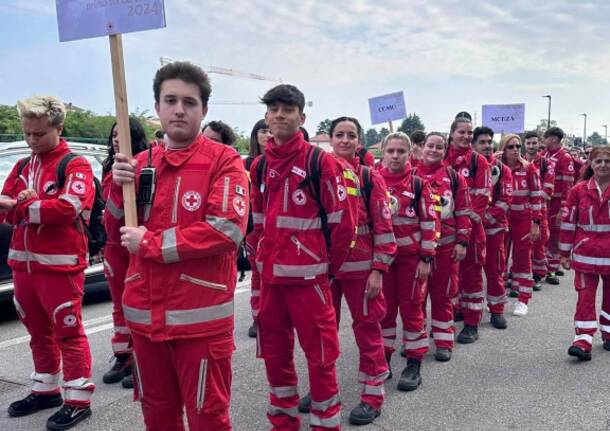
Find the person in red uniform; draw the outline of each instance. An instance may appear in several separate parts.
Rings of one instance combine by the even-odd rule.
[[[473,131],[471,121],[464,117],[457,117],[450,126],[449,147],[445,162],[459,174],[465,177],[468,187],[472,207],[468,212],[472,222],[472,230],[465,259],[460,263],[460,270],[459,293],[461,297],[461,315],[464,321],[464,326],[457,339],[458,343],[466,344],[475,342],[478,338],[478,326],[482,317],[484,295],[482,273],[485,262],[486,240],[483,221],[489,205],[492,191],[490,166],[485,157],[479,154],[473,153],[471,145]]]
[[[423,162],[423,151],[424,141],[426,137],[426,133],[420,130],[415,130],[410,136],[411,142],[412,144],[411,151],[409,155],[409,163],[412,168],[418,168]]]
[[[109,384],[121,382],[124,388],[133,388],[132,372],[131,341],[130,332],[125,321],[122,308],[122,299],[124,288],[124,281],[129,263],[129,253],[120,243],[120,234],[118,230],[110,231],[108,222],[104,221],[107,235],[107,239],[104,249],[104,273],[108,283],[113,305],[112,312],[114,331],[111,341],[114,358],[114,362],[110,370],[103,375],[103,382]],[[118,128],[115,122],[111,129],[108,141],[108,155],[102,164],[103,168],[102,193],[104,201],[108,201],[112,180],[111,168],[114,162],[114,155],[119,152]],[[132,151],[134,155],[146,150],[148,146],[144,129],[136,118],[130,117],[129,121]],[[104,219],[111,217],[120,220],[123,216],[122,211],[112,206],[110,201],[104,213]]]
[[[589,158],[590,164],[584,171],[580,181],[570,191],[562,211],[561,233],[559,246],[562,257],[562,267],[575,270],[574,282],[578,297],[574,318],[575,334],[574,342],[567,353],[581,360],[590,360],[593,340],[597,327],[595,302],[597,286],[601,277],[603,293],[599,321],[604,349],[610,352],[610,170],[610,148],[606,146],[593,147]]]
[[[258,327],[258,354],[264,359],[270,388],[268,418],[274,430],[299,430],[300,418],[297,411],[299,400],[293,354],[295,329],[307,360],[311,392],[310,427],[315,430],[340,430],[340,402],[335,364],[339,354],[338,331],[328,278],[334,278],[345,260],[356,235],[356,215],[350,208],[343,169],[338,161],[329,153],[313,151],[315,147],[305,141],[299,127],[305,120],[304,108],[305,100],[303,93],[295,86],[283,84],[269,90],[261,99],[267,107],[265,117],[273,136],[267,143],[264,157],[256,158],[251,168],[253,214],[262,214],[263,224],[254,224],[258,237],[255,262],[262,278]]]
[[[374,167],[375,165],[375,159],[373,155],[370,151],[368,151],[364,145],[359,144],[356,150],[356,154],[359,158],[360,163],[366,166],[370,167]]]
[[[511,268],[512,278],[511,287],[518,291],[518,300],[512,315],[525,316],[528,312],[528,302],[531,297],[533,288],[532,267],[532,244],[540,237],[541,198],[540,193],[540,182],[537,169],[535,165],[524,160],[520,155],[521,147],[521,141],[518,135],[509,134],[503,136],[500,143],[499,150],[502,154],[502,160],[511,170],[513,181],[512,201],[509,214],[509,234],[507,240],[512,243],[512,264]]]
[[[353,321],[352,326],[360,354],[359,369],[359,382],[362,388],[360,404],[350,412],[350,422],[359,425],[370,424],[380,413],[384,398],[384,383],[388,375],[388,367],[385,357],[380,321],[386,313],[385,301],[382,291],[382,280],[396,254],[396,244],[391,219],[383,217],[388,213],[390,203],[385,183],[379,172],[369,167],[365,172],[355,151],[363,130],[355,118],[341,117],[331,122],[330,130],[331,146],[336,157],[346,162],[355,173],[358,179],[360,192],[357,198],[358,214],[358,234],[356,244],[341,267],[331,285],[334,306],[338,324],[340,317],[342,296],[344,296],[349,307]],[[364,190],[367,183],[369,190]]]
[[[564,275],[559,269],[560,256],[558,247],[559,241],[559,229],[561,217],[560,210],[564,204],[569,190],[573,185],[576,177],[575,168],[572,157],[568,153],[562,146],[562,141],[564,137],[564,132],[558,127],[551,127],[545,131],[544,136],[545,154],[544,152],[543,157],[555,165],[555,178],[554,189],[551,199],[548,203],[548,222],[550,234],[547,246],[548,273],[546,279],[546,283],[557,285],[560,283],[556,275]]]
[[[483,126],[474,129],[472,146],[474,151],[484,156],[490,165],[492,174],[492,199],[483,221],[486,237],[486,258],[484,268],[486,277],[487,301],[491,316],[490,321],[493,326],[498,329],[507,329],[507,322],[504,316],[504,305],[506,301],[506,291],[503,278],[506,258],[505,237],[508,230],[508,212],[512,201],[513,181],[511,170],[499,160],[494,158],[492,147],[494,133],[492,129]]]
[[[537,131],[529,131],[524,135],[525,155],[525,159],[536,166],[541,183],[540,192],[542,209],[540,223],[540,238],[534,242],[532,252],[532,270],[534,282],[534,291],[541,290],[541,283],[548,271],[548,263],[546,257],[545,251],[549,236],[548,213],[548,204],[554,191],[555,175],[555,167],[553,162],[540,156],[540,140]]]
[[[408,161],[410,142],[409,136],[401,132],[388,134],[382,144],[384,168],[380,171],[391,195],[391,217],[398,248],[396,258],[385,275],[383,281],[383,293],[386,299],[387,313],[381,323],[383,334],[387,361],[389,366],[398,330],[396,320],[399,310],[403,324],[402,339],[407,360],[406,366],[402,372],[397,386],[399,390],[406,391],[416,390],[422,382],[420,370],[423,358],[428,349],[428,336],[426,331],[423,305],[427,295],[427,280],[431,270],[431,263],[435,254],[437,242],[437,234],[440,230],[435,202],[428,182],[414,175]],[[385,212],[384,217],[390,218],[390,214]]]
[[[158,69],[153,83],[156,111],[167,136],[164,147],[158,146],[151,151],[138,154],[131,162],[122,154],[116,154],[112,172],[114,182],[108,200],[120,211],[123,207],[122,184],[133,180],[139,188],[143,169],[156,169],[155,194],[144,193],[145,189],[139,189],[139,227],[121,227],[121,243],[132,254],[126,276],[123,303],[124,317],[132,333],[136,395],[141,403],[147,430],[184,430],[183,417],[185,408],[190,430],[232,430],[229,412],[231,377],[231,357],[233,349],[234,297],[236,282],[236,251],[245,233],[248,215],[248,181],[240,156],[233,148],[205,138],[200,132],[200,125],[206,113],[211,88],[207,75],[198,67],[186,62],[175,62]]]
[[[47,428],[51,430],[67,429],[91,415],[90,399],[95,386],[91,379],[91,353],[82,323],[82,302],[88,250],[84,226],[88,221],[95,194],[92,169],[85,157],[74,157],[65,167],[63,184],[58,183],[58,164],[71,152],[66,142],[60,138],[66,113],[64,104],[52,95],[22,100],[17,104],[25,138],[32,152],[29,158],[18,161],[6,179],[0,201],[0,220],[13,225],[13,233],[8,255],[8,263],[13,272],[14,300],[19,317],[31,336],[30,344],[34,364],[32,394],[8,406],[9,416],[24,416],[43,409],[65,405],[47,420]],[[60,395],[59,378],[63,370],[64,401]]]
[[[454,343],[453,299],[457,293],[458,285],[459,262],[464,259],[471,230],[471,223],[468,213],[470,202],[467,185],[465,179],[443,163],[448,144],[443,134],[432,132],[425,137],[423,151],[423,164],[417,168],[416,174],[428,181],[440,209],[440,236],[430,276],[428,280],[428,290],[430,297],[432,334],[436,348],[435,359],[444,362],[451,360]]]
[[[252,316],[252,323],[248,330],[248,336],[252,338],[256,338],[257,330],[256,322],[260,305],[260,274],[255,264],[255,250],[258,239],[257,234],[261,231],[254,229],[247,236],[245,241],[248,259],[250,263],[251,271],[251,296],[250,301]],[[268,126],[265,120],[262,119],[256,122],[251,132],[250,139],[249,154],[244,163],[245,167],[249,175],[250,169],[254,160],[260,155],[264,153],[265,147],[267,142],[272,136]],[[252,217],[253,225],[263,224],[263,215],[260,213],[252,213]]]

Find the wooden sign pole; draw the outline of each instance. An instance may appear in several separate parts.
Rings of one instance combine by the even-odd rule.
[[[389,126],[390,133],[394,133],[394,130],[392,121],[390,121],[388,122]]]
[[[121,34],[109,35],[115,103],[120,152],[132,159],[131,142],[127,96],[123,51]],[[137,215],[135,189],[135,183],[123,184],[123,193],[125,217],[125,226],[132,227],[137,227]]]

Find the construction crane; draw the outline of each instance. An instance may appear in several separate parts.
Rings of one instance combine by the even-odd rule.
[[[217,74],[255,80],[277,82],[282,83],[282,78],[274,78],[268,77],[261,75],[252,73],[239,71],[233,69],[215,66],[210,66],[198,65],[201,67],[208,73],[213,74]],[[171,58],[162,56],[160,59],[161,66],[174,62],[175,60]]]

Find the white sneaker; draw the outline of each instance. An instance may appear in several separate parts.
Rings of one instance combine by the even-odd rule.
[[[525,303],[521,302],[517,302],[514,310],[512,315],[521,317],[527,315],[528,311],[528,307]]]

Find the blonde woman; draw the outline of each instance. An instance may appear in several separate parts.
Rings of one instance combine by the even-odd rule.
[[[502,138],[500,144],[501,159],[511,170],[513,181],[513,199],[510,206],[509,219],[509,232],[507,236],[508,241],[512,242],[512,265],[510,270],[512,274],[512,288],[518,290],[518,301],[515,307],[513,314],[517,316],[525,316],[528,311],[528,302],[531,297],[533,288],[532,267],[532,245],[540,236],[541,203],[539,175],[535,165],[524,160],[520,153],[522,143],[518,135],[510,134]]]

